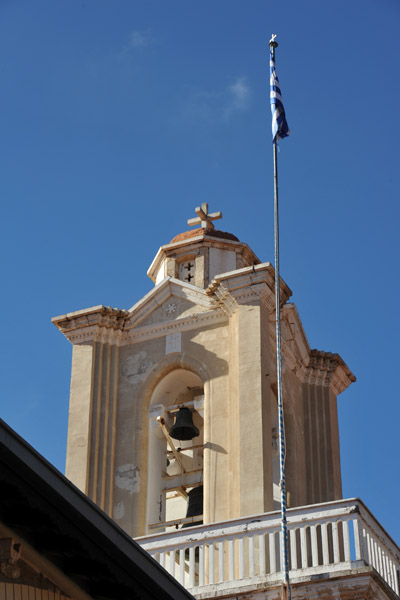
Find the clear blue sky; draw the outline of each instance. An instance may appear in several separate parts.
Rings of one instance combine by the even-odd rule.
[[[1,346],[2,389],[1,417],[60,469],[64,470],[71,353],[71,346],[50,322],[52,316],[99,304],[127,309],[153,287],[145,273],[160,245],[187,228],[186,220],[194,215],[194,207],[204,201],[225,215],[220,227],[248,243],[262,260],[273,260],[273,193],[271,131],[268,95],[268,41],[271,33],[278,33],[277,66],[292,136],[281,142],[280,163],[281,233],[281,274],[291,288],[312,348],[340,353],[358,379],[339,399],[344,497],[360,496],[395,539],[400,543],[399,404],[398,361],[399,322],[395,304],[398,297],[399,225],[399,51],[400,5],[398,0],[305,1],[235,0],[0,0],[0,176],[3,340]]]

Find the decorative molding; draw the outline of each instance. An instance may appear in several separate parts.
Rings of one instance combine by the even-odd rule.
[[[80,314],[74,318],[70,316],[65,319],[59,316],[57,321],[53,320],[56,325],[72,344],[80,344],[98,342],[122,346],[128,344],[164,336],[168,334],[216,324],[226,324],[227,318],[221,308],[217,308],[210,311],[190,315],[170,321],[160,322],[140,327],[127,328],[126,323],[129,315],[128,311],[119,311],[119,315],[114,313],[119,309],[111,309],[107,307],[100,307],[96,313],[92,312],[88,315]]]
[[[262,263],[250,267],[246,267],[216,276],[206,290],[207,294],[216,296],[220,304],[228,314],[232,314],[237,305],[251,303],[255,301],[261,301],[270,313],[275,308],[274,299],[274,283],[275,272],[271,263]],[[291,296],[291,290],[281,278],[281,297],[283,303]],[[228,301],[228,295],[233,299]],[[231,302],[235,301],[235,305]]]
[[[275,310],[275,297],[271,293],[267,293],[265,289],[265,291],[261,296],[261,301],[269,313],[273,313]]]
[[[123,331],[120,329],[113,329],[102,327],[98,327],[94,335],[93,341],[103,343],[107,343],[111,345],[121,345],[121,341],[123,337]]]
[[[219,304],[221,308],[228,317],[233,315],[238,305],[236,301],[226,288],[222,285],[215,288],[214,293]]]
[[[134,341],[154,338],[168,333],[186,330],[207,324],[222,323],[226,318],[214,298],[210,298],[205,291],[185,282],[171,278],[167,278],[152,290],[128,311],[101,305],[55,317],[51,320],[72,344],[85,344],[93,342],[98,342],[119,345],[125,345]],[[193,304],[193,308],[202,311],[183,317],[138,327],[138,324],[163,305],[172,296],[183,299]]]
[[[133,343],[163,336],[169,334],[217,324],[227,324],[227,318],[222,309],[218,308],[206,313],[199,313],[171,321],[157,323],[137,328],[124,332],[121,344]]]
[[[95,341],[96,335],[98,329],[97,325],[92,327],[88,327],[83,329],[78,329],[71,332],[66,332],[60,329],[65,336],[73,345],[84,344],[90,343]]]
[[[71,313],[53,318],[52,321],[56,326],[64,331],[70,331],[76,328],[81,327],[90,326],[94,324],[100,324],[105,327],[119,328],[124,325],[125,320],[128,315],[128,311],[109,307],[99,306],[96,307]]]
[[[121,331],[123,330],[128,313],[128,311],[109,307],[100,306],[52,318],[52,321],[71,343],[76,344],[98,341],[105,343],[118,344]]]
[[[250,303],[260,301],[266,306],[269,304],[271,306],[268,302],[268,288],[265,283],[262,284],[252,285],[248,288],[243,289],[232,293],[233,298],[235,299],[237,303],[241,305]]]
[[[336,396],[346,389],[351,383],[356,381],[356,378],[339,354],[333,354],[329,352],[320,351],[314,348],[310,352],[308,364],[303,367],[301,374],[304,383],[331,388]]]

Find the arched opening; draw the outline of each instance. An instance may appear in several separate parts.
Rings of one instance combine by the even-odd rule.
[[[146,522],[148,534],[192,524],[187,518],[188,501],[189,493],[191,502],[195,496],[203,498],[199,489],[203,484],[203,442],[204,392],[202,380],[193,372],[183,368],[178,368],[168,373],[157,385],[151,395],[149,411],[148,474]],[[185,407],[199,433],[189,440],[175,439],[169,435],[179,411]],[[203,520],[201,516],[191,520],[197,522]]]

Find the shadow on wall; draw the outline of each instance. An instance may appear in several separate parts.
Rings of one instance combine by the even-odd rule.
[[[199,343],[192,341],[188,342],[188,354],[193,356],[207,367],[211,377],[218,377],[227,374],[229,369],[228,366],[228,362],[224,359],[219,357],[218,355],[211,351],[206,349],[204,346]]]
[[[221,446],[217,444],[210,442],[206,442],[204,445],[204,449],[210,449],[210,450],[224,454],[227,454],[227,451]]]

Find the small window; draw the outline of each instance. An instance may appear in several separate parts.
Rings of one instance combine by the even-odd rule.
[[[179,279],[194,284],[195,270],[195,262],[194,260],[191,260],[180,263],[179,268]]]

